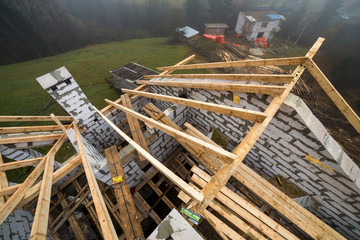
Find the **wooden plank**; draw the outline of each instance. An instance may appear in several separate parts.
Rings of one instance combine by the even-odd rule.
[[[291,57],[289,58],[264,59],[258,60],[247,60],[227,62],[202,63],[198,64],[193,64],[176,66],[172,66],[158,67],[157,70],[170,70],[174,71],[175,70],[198,69],[221,68],[243,67],[262,66],[286,65],[296,65],[303,64],[306,60],[308,58],[302,57]]]
[[[205,199],[200,205],[195,207],[194,211],[202,211],[214,198],[220,190],[225,185],[242,161],[246,156],[268,125],[278,110],[305,69],[305,66],[298,66],[292,74],[296,76],[291,83],[285,85],[287,89],[280,95],[274,97],[274,98],[265,111],[266,117],[264,121],[255,123],[252,128],[236,148],[234,152],[238,157],[234,162],[229,165],[224,165],[217,171],[213,177],[209,182],[205,188],[204,186],[203,192]],[[319,39],[318,42],[322,42]]]
[[[126,113],[126,117],[128,120],[128,122],[134,141],[138,144],[146,151],[149,153],[150,153],[150,151],[147,144],[141,129],[138,119],[135,118],[130,115],[131,114]],[[122,102],[122,104],[126,107],[132,110],[133,110],[133,108],[129,97],[128,94],[124,94],[121,96]],[[144,161],[146,159],[139,153],[138,153],[140,161]]]
[[[47,126],[33,126],[15,127],[0,127],[0,134],[7,133],[17,133],[34,132],[53,131],[58,131],[62,129],[57,125],[49,125]],[[62,125],[67,128],[71,125]]]
[[[8,182],[7,177],[5,172],[6,171],[0,168],[0,190],[3,189],[8,188]],[[0,196],[0,209],[3,206],[6,200],[7,199],[3,196]],[[4,166],[2,156],[0,151],[0,164]]]
[[[175,138],[180,142],[186,142],[192,144],[205,152],[206,151],[210,152],[219,159],[223,159],[228,162],[232,162],[237,156],[225,150],[220,147],[216,147],[203,141],[189,135],[178,130],[176,130],[180,128],[174,123],[177,127],[177,129],[158,122],[154,120],[136,112],[114,103],[108,100],[105,100],[109,103],[112,104],[117,108],[123,111],[127,112],[137,118],[145,122],[149,123],[155,127]]]
[[[44,158],[38,165],[30,174],[25,180],[22,184],[18,184],[20,185],[14,193],[5,203],[0,209],[0,224],[2,224],[5,220],[12,212],[24,196],[27,190],[34,184],[37,179],[42,173],[44,169],[46,161]]]
[[[0,164],[0,172],[2,171],[6,171],[23,167],[30,166],[37,164],[42,160],[43,160],[43,157],[40,158],[28,159],[24,160],[11,162],[3,164],[4,163]]]
[[[68,219],[69,224],[72,229],[73,232],[77,240],[86,240],[86,239],[83,232],[81,227],[76,218],[74,214],[72,214]],[[63,209],[68,205],[68,201],[65,197],[61,192],[58,193],[58,197],[59,199],[62,198],[61,205]]]
[[[121,164],[122,164],[116,146],[112,146],[112,147],[105,149],[105,155],[108,162],[111,178],[114,179],[121,177],[122,181],[114,184],[114,189],[120,212],[126,238],[129,239],[144,239],[144,233],[143,233],[139,219],[137,219],[137,215],[135,206],[132,197],[129,186],[128,186],[125,174]],[[123,101],[127,101],[124,98]]]
[[[96,109],[101,117],[123,138],[139,152],[155,167],[175,184],[188,194],[193,197],[196,201],[202,201],[203,197],[203,196],[192,188],[183,180],[167,168],[162,163],[157,160],[150,154],[144,150],[135,142],[117,127],[99,111]],[[120,105],[115,104],[116,107],[120,106]],[[124,109],[128,109],[122,106],[121,107]],[[134,111],[130,110],[132,114]],[[158,124],[155,120],[154,122]]]
[[[104,202],[103,198],[90,164],[88,160],[87,154],[84,146],[80,132],[77,126],[74,124],[74,128],[82,161],[86,176],[94,203],[97,214],[102,230],[103,235],[105,239],[118,239],[117,235],[109,214]]]
[[[220,201],[226,206],[233,210],[236,213],[243,218],[248,222],[255,227],[261,232],[272,239],[284,239],[279,234],[283,236],[287,239],[298,239],[298,238],[272,219],[266,215],[254,206],[226,187],[222,187],[221,192],[215,197]],[[192,180],[201,187],[204,187],[211,178],[210,176],[200,169],[194,165],[193,169],[195,174],[192,176]],[[213,209],[214,200],[210,205]],[[218,210],[214,208],[214,210]]]
[[[144,79],[165,78],[172,78],[195,79],[218,79],[222,80],[241,81],[250,81],[270,83],[278,83],[283,84],[290,83],[294,76],[292,75],[270,74],[172,74],[170,75],[161,75],[163,76],[155,75],[150,75],[144,76]],[[144,83],[145,85],[145,81],[143,81]]]
[[[350,123],[356,130],[359,134],[360,132],[360,119],[359,117],[351,107],[331,83],[325,75],[312,59],[308,59],[306,63],[307,68],[311,74],[322,88],[346,118]]]
[[[238,108],[229,106],[212,103],[204,102],[196,100],[188,99],[177,97],[158,94],[144,92],[125,89],[122,89],[123,92],[134,94],[145,97],[159,100],[173,103],[187,106],[199,109],[201,109],[226,115],[232,116],[246,120],[258,122],[263,122],[267,115],[261,112],[251,110]]]
[[[174,65],[175,66],[183,65],[189,62],[195,58],[195,54],[193,55],[192,55],[181,61]],[[169,74],[173,71],[167,70],[166,70],[159,74],[160,76],[163,75]]]
[[[40,191],[34,218],[30,235],[30,239],[46,239],[47,230],[51,196],[51,190],[53,182],[53,171],[54,167],[55,155],[58,150],[62,145],[67,138],[66,132],[60,138],[49,151],[45,158],[46,160]]]
[[[278,95],[285,90],[285,87],[281,86],[247,84],[226,83],[222,82],[203,82],[181,81],[148,81],[138,80],[137,83],[142,84],[161,86],[181,87],[202,89],[215,90],[223,91],[240,92],[270,95]]]
[[[89,213],[99,233],[103,236],[102,230],[98,219],[96,214],[96,210],[95,210],[93,205],[89,204],[92,200],[90,200],[87,198],[86,197],[84,201],[85,203],[85,207]],[[76,191],[80,191],[81,189],[81,187],[77,180],[75,179],[73,182],[74,188],[75,186]],[[83,195],[85,195],[84,193]]]
[[[49,116],[0,116],[0,122],[9,122],[26,121],[53,121],[53,119]],[[74,119],[70,116],[57,116],[57,118],[61,121],[73,121]]]
[[[135,192],[133,195],[134,199],[134,203],[141,206],[138,206],[138,210],[139,208],[141,212],[145,212],[144,211],[148,212],[150,216],[156,223],[156,224],[160,224],[161,223],[161,219],[156,213],[148,204],[138,192]]]
[[[46,141],[55,140],[59,139],[62,135],[63,134],[49,134],[45,135],[37,135],[14,137],[4,138],[0,138],[0,144],[10,144],[28,142],[33,142]]]
[[[66,128],[65,127],[60,121],[57,116],[56,117],[53,113],[51,114],[50,115],[50,116],[61,129],[65,132],[66,132]]]

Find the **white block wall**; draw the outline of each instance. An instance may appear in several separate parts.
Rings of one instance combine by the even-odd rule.
[[[319,208],[311,210],[318,217],[349,239],[360,239],[360,175],[359,168],[345,153],[311,112],[303,101],[295,95],[290,94],[288,98],[255,145],[245,159],[244,163],[263,176],[270,178],[281,175],[300,188],[319,204]],[[233,149],[244,137],[251,128],[254,123],[233,117],[188,107],[186,119],[206,135],[212,126],[230,138],[229,151]],[[259,111],[264,111],[272,99],[268,96],[240,93],[236,93],[241,99],[239,104],[233,103],[233,92],[164,87],[152,86],[152,90],[157,93],[178,96],[181,91],[187,91],[190,99],[194,99]],[[318,164],[314,164],[305,159],[305,155],[310,155],[335,171],[334,172]],[[207,79],[203,81],[213,81]]]

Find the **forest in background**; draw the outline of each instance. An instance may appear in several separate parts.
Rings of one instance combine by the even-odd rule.
[[[287,17],[278,36],[286,40],[309,46],[316,40],[318,36],[324,36],[326,40],[316,60],[337,87],[360,88],[360,83],[357,73],[360,69],[360,21],[355,16],[348,19],[343,16],[352,10],[360,9],[360,0],[324,0],[320,1],[308,0],[274,0],[270,1],[258,0],[142,0],[0,0],[0,64],[7,64],[54,55],[76,49],[93,44],[137,38],[143,38],[173,35],[176,27],[187,25],[191,26],[202,32],[206,22],[225,22],[230,26],[230,30],[234,29],[239,11],[252,10],[274,10]]]

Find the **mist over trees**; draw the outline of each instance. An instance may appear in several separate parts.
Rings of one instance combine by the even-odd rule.
[[[224,22],[230,26],[230,30],[234,29],[239,11],[258,10],[273,10],[285,16],[286,20],[282,25],[278,36],[289,42],[310,46],[320,36],[327,38],[317,59],[322,68],[335,79],[335,84],[346,82],[348,86],[360,87],[357,75],[352,73],[360,69],[360,21],[353,21],[340,16],[354,9],[360,10],[360,1],[331,0],[323,1],[326,5],[319,7],[319,1],[305,0],[272,1],[264,0],[121,0],[0,0],[0,64],[6,64],[53,55],[80,48],[92,44],[130,39],[173,35],[176,27],[188,25],[202,32],[206,22]],[[349,5],[346,10],[345,1]]]

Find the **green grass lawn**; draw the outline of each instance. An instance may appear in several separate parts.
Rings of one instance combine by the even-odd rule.
[[[0,66],[0,115],[34,115],[39,112],[46,103],[49,98],[49,94],[38,84],[35,78],[52,71],[64,65],[68,69],[89,99],[96,107],[101,108],[105,106],[104,98],[114,100],[119,97],[105,82],[104,78],[109,75],[109,71],[133,61],[153,69],[159,66],[163,66],[175,64],[190,55],[189,49],[182,45],[171,45],[167,43],[168,38],[150,38],[146,39],[139,39],[95,45],[62,54],[50,57],[8,65]],[[44,112],[43,115],[48,115],[52,113],[59,115],[69,115],[56,103]],[[104,83],[99,85],[92,85],[90,84]]]

